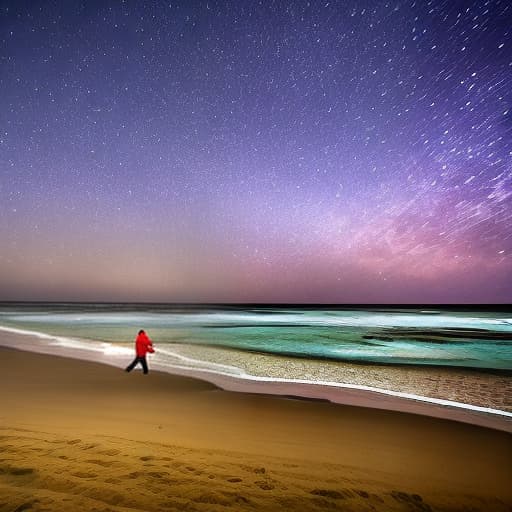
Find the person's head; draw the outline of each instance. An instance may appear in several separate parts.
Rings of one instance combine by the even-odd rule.
[[[141,334],[145,334],[145,331],[141,329],[142,330],[139,330],[138,334],[141,335]]]

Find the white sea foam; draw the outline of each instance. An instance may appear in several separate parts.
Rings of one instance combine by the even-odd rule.
[[[149,312],[145,313],[135,312],[90,312],[86,314],[69,312],[63,313],[29,313],[18,311],[10,311],[1,315],[4,319],[24,323],[75,325],[103,325],[110,324],[116,326],[151,325],[155,327],[170,327],[226,324],[234,326],[240,324],[247,326],[262,324],[276,326],[283,324],[326,326],[366,327],[375,328],[379,327],[452,328],[480,328],[507,331],[511,331],[511,319],[472,317],[460,317],[448,314],[427,315],[420,313],[382,313],[366,311],[357,312],[323,311],[318,314],[308,315],[299,310],[295,312],[283,310],[278,314],[228,312],[201,312],[185,313]]]
[[[247,375],[243,369],[232,365],[228,365],[206,361],[201,360],[183,355],[164,347],[158,347],[158,353],[168,356],[168,358],[172,358],[189,364],[188,368],[193,367],[199,369],[203,369],[227,376],[236,376],[243,377]],[[173,362],[169,364],[173,367],[176,366]]]
[[[47,346],[58,346],[66,348],[91,352],[99,352],[105,354],[117,354],[124,355],[133,353],[133,350],[127,347],[123,347],[104,342],[96,341],[82,340],[66,337],[53,335],[36,331],[14,328],[12,327],[0,326],[0,330],[13,333],[34,337],[47,342]],[[16,345],[12,345],[13,348],[20,348]]]

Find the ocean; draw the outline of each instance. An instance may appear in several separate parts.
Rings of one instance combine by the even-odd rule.
[[[357,307],[211,305],[147,304],[88,304],[66,303],[53,304],[3,303],[0,307],[0,327],[36,332],[58,337],[60,345],[88,347],[101,342],[103,347],[124,349],[131,348],[138,329],[145,329],[157,347],[172,349],[173,344],[213,346],[292,357],[396,365],[424,365],[458,367],[492,370],[512,370],[512,311],[425,307],[421,308]]]

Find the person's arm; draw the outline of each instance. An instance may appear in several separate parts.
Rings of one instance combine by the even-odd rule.
[[[155,352],[152,342],[148,337],[147,342],[147,346],[148,352],[153,353]]]

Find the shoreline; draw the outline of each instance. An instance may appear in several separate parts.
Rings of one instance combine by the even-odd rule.
[[[386,367],[385,372],[389,389],[378,387],[375,383],[376,375],[368,372],[361,378],[371,381],[366,384],[325,380],[311,372],[315,367],[324,373],[328,365],[325,361],[301,360],[301,369],[309,372],[309,378],[301,378],[289,358],[272,355],[248,353],[221,348],[183,345],[159,345],[158,351],[172,362],[165,364],[150,360],[150,367],[155,371],[194,378],[211,383],[223,390],[237,392],[330,401],[334,403],[409,413],[462,422],[512,433],[512,404],[505,410],[466,403],[439,397],[424,396],[413,392],[403,392],[397,377],[408,370]],[[124,367],[132,355],[134,349],[101,342],[86,342],[32,331],[0,326],[0,345],[16,349],[102,363],[110,366]],[[332,367],[340,371],[344,379],[359,380],[361,369],[377,366],[346,363],[331,363]],[[512,399],[512,380],[505,377],[498,381],[502,384],[506,378],[505,405]],[[452,375],[458,373],[448,369],[440,369],[441,374]],[[428,369],[414,369],[413,373],[430,374]],[[283,378],[283,365],[288,375],[293,373],[295,378]],[[485,385],[490,387],[495,376],[489,375]],[[40,343],[41,339],[49,340],[55,345]],[[74,342],[77,346],[66,346],[61,344]],[[418,383],[412,379],[417,388]]]

